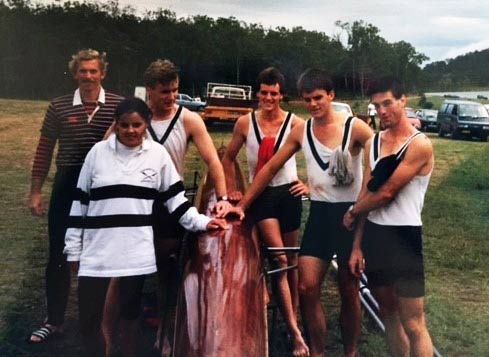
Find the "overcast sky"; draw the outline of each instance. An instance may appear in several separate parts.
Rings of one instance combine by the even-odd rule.
[[[258,23],[267,28],[300,26],[308,30],[320,31],[330,36],[340,33],[340,29],[334,25],[335,21],[352,22],[356,20],[363,20],[379,28],[381,36],[390,42],[403,40],[412,44],[416,49],[431,58],[429,62],[451,58],[468,52],[489,48],[489,1],[481,0],[410,0],[405,1],[365,0],[238,0],[119,0],[119,4],[133,6],[140,13],[158,8],[171,9],[179,18],[195,15],[206,15],[214,18],[232,16],[247,23]],[[36,2],[54,2],[51,0],[40,0]]]

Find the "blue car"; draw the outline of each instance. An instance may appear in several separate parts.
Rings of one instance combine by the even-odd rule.
[[[203,102],[199,99],[193,98],[186,94],[181,93],[177,95],[177,99],[176,100],[177,104],[181,105],[192,111],[203,111],[206,105],[206,102]]]

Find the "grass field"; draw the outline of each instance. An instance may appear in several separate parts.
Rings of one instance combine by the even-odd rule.
[[[444,356],[489,356],[489,259],[489,241],[486,236],[489,229],[489,144],[473,141],[454,141],[431,136],[437,160],[423,214],[427,287],[426,304],[427,320],[435,345]],[[43,346],[29,346],[24,341],[26,334],[44,318],[44,269],[47,256],[46,218],[39,219],[31,217],[26,205],[30,179],[30,166],[47,102],[0,100],[0,188],[2,213],[0,223],[0,356],[73,356],[79,349],[79,340],[74,293],[71,299],[67,316],[65,337]],[[342,356],[342,351],[337,318],[337,295],[332,274],[325,282],[323,301],[329,312],[328,356]],[[361,356],[386,356],[387,352],[381,336],[365,316],[361,352]],[[193,171],[202,169],[202,164],[191,146],[187,167],[186,184],[193,182]],[[229,130],[224,132],[211,132],[216,146],[227,143],[231,134]],[[54,170],[53,169],[44,188],[45,197],[48,198]],[[300,158],[300,174],[304,178],[304,164]],[[303,111],[294,104],[294,110],[298,110],[306,117]],[[304,213],[305,218],[308,208],[306,203]]]

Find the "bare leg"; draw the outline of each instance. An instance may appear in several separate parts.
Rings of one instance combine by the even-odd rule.
[[[399,301],[397,295],[393,286],[380,287],[372,288],[372,291],[379,304],[380,316],[385,326],[386,332],[386,339],[391,355],[398,357],[405,357],[409,356],[409,340],[401,323],[399,312]]]
[[[287,272],[287,277],[290,290],[293,311],[295,316],[297,316],[299,303],[298,284],[298,269],[294,269]],[[284,246],[293,247],[297,246],[298,242],[299,234],[299,230],[294,231],[285,233],[283,235]],[[298,265],[298,260],[296,252],[287,255],[288,265]]]
[[[170,356],[172,351],[175,305],[176,302],[174,296],[178,287],[176,279],[175,263],[172,259],[171,256],[177,253],[179,244],[178,240],[174,239],[156,239],[155,244],[156,258],[157,262],[159,287],[158,302],[158,307],[160,319],[160,323],[157,334],[155,343],[155,347],[160,350],[162,356]]]
[[[119,278],[111,278],[106,296],[102,324],[102,331],[105,342],[106,352],[106,356],[110,356],[113,354],[115,347],[116,336],[120,314],[119,287],[120,282]]]
[[[344,347],[345,356],[353,357],[358,355],[358,348],[361,331],[361,312],[360,301],[358,292],[359,282],[357,278],[350,273],[348,267],[339,267],[338,272],[338,284],[341,300],[340,322]]]
[[[293,356],[308,356],[309,351],[307,346],[298,327],[297,321],[297,317],[294,313],[288,280],[286,271],[278,274],[276,282],[280,300],[280,306],[285,320],[293,340]],[[265,219],[257,223],[260,235],[267,246],[274,247],[282,247],[284,246],[281,235],[278,221],[275,219]],[[288,265],[287,256],[283,254],[275,256],[274,261],[275,259],[279,267],[284,267]]]
[[[137,354],[137,350],[136,346],[138,327],[138,319],[133,320],[129,320],[121,319],[121,346],[122,356],[127,357],[135,357]]]
[[[410,355],[418,357],[433,357],[433,347],[431,339],[425,323],[424,306],[424,301],[423,297],[415,298],[407,298],[399,297],[400,315],[402,324],[409,340],[410,350]]]
[[[325,356],[325,340],[327,327],[326,322],[325,312],[320,300],[321,294],[321,286],[326,272],[328,268],[328,264],[324,261],[318,258],[310,256],[299,256],[299,286],[300,306],[310,349],[310,357]]]

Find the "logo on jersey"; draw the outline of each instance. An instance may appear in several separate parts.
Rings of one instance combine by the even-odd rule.
[[[142,182],[155,182],[157,177],[157,173],[154,169],[150,168],[146,168],[141,171],[144,177],[141,181]]]

